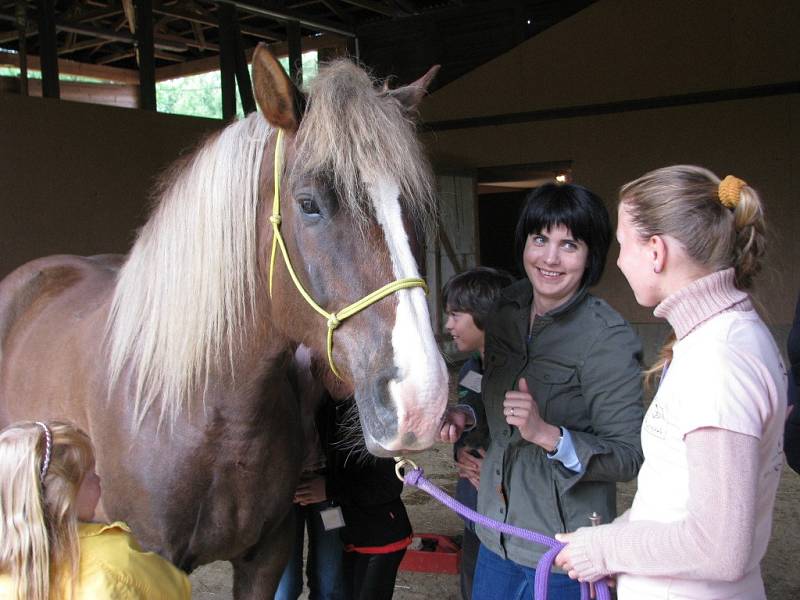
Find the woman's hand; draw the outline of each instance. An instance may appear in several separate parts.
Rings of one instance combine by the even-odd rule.
[[[315,476],[311,478],[300,482],[296,490],[294,497],[294,502],[301,505],[306,505],[321,502],[327,499],[325,478],[321,476]]]
[[[540,446],[549,452],[554,452],[561,433],[559,428],[544,421],[541,417],[536,402],[528,390],[527,381],[523,378],[519,378],[518,389],[506,392],[503,407],[507,423],[518,428],[523,439]]]
[[[485,450],[481,449],[476,449],[481,457],[476,457],[471,453],[476,451],[462,446],[457,452],[457,469],[459,476],[468,480],[477,489],[479,489],[480,481],[480,471],[485,454]]]
[[[614,587],[616,584],[616,575],[604,575],[599,573],[592,575],[588,573],[580,573],[574,566],[574,558],[570,544],[576,535],[581,536],[581,529],[576,533],[559,533],[555,535],[557,541],[567,544],[558,554],[554,560],[554,565],[564,570],[571,579],[581,581],[586,581],[592,583],[604,578],[609,587]],[[592,592],[594,591],[592,586]]]
[[[452,443],[457,442],[463,432],[468,426],[473,425],[472,416],[465,411],[455,406],[451,406],[446,408],[445,412],[442,418],[440,433],[440,437],[442,441]]]
[[[569,544],[571,540],[572,534],[566,533],[560,533],[555,535],[555,537],[558,541],[567,544],[558,554],[554,560],[554,565],[566,572],[571,579],[578,579],[577,571],[574,570],[570,553],[570,548]]]

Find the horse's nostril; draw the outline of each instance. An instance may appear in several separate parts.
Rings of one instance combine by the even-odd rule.
[[[417,440],[417,436],[412,432],[406,432],[402,437],[402,444],[404,448],[409,448],[416,444]]]

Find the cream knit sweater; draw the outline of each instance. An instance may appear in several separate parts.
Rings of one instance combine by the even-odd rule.
[[[754,545],[754,537],[769,537],[770,515],[757,515],[757,508],[765,508],[756,494],[772,494],[766,505],[771,510],[777,478],[764,490],[764,473],[774,469],[774,451],[763,444],[774,444],[774,432],[763,436],[760,431],[739,432],[720,427],[703,426],[702,416],[697,417],[700,426],[692,430],[693,416],[689,415],[683,440],[688,481],[685,505],[680,507],[681,519],[669,520],[675,513],[674,500],[663,521],[658,515],[659,496],[642,488],[645,470],[648,466],[648,453],[645,445],[645,460],[633,509],[606,526],[579,529],[572,535],[568,549],[572,564],[582,580],[594,581],[606,575],[619,573],[630,574],[640,587],[635,594],[624,595],[625,577],[620,577],[620,597],[643,597],[646,589],[648,598],[753,598],[764,597],[758,566],[767,540]],[[679,344],[695,332],[695,341],[704,339],[699,331],[703,325],[725,313],[738,313],[721,318],[736,321],[741,314],[746,327],[756,324],[763,339],[765,330],[758,319],[747,296],[733,285],[733,269],[704,277],[669,297],[656,308],[655,315],[667,319],[674,329]],[[785,400],[780,398],[781,381],[771,382],[776,371],[762,368],[756,355],[752,359],[765,377],[745,378],[744,411],[759,411],[764,417],[764,430],[775,431],[776,419],[782,419]],[[696,385],[679,380],[687,371],[679,368],[677,352],[674,372],[668,375],[683,384],[678,389],[691,395]],[[650,515],[646,520],[636,520],[637,498],[648,496],[648,510],[637,512]],[[658,435],[650,435],[650,445],[662,443]],[[747,404],[751,398],[765,398],[761,403],[754,401],[753,408]],[[655,481],[661,474],[650,472],[648,481]],[[698,413],[703,414],[702,400],[697,398]],[[708,352],[713,353],[718,346],[708,343]],[[769,356],[766,362],[774,365],[777,356]],[[693,408],[692,398],[682,404]],[[643,430],[643,445],[650,433]],[[746,579],[747,583],[737,587],[737,583]],[[651,406],[649,412],[663,408]],[[667,478],[672,474],[665,468]]]

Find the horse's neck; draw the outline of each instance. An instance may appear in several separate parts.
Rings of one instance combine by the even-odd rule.
[[[234,354],[231,358],[230,367],[233,371],[233,378],[247,381],[262,380],[268,376],[274,369],[279,368],[290,354],[291,343],[276,327],[271,314],[271,303],[266,290],[260,290],[256,295],[256,302],[255,309],[252,319],[252,326],[240,339],[240,343],[234,343]]]

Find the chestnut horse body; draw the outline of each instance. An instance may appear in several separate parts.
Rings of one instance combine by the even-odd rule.
[[[269,53],[260,47],[254,57],[254,87],[261,112],[231,125],[174,168],[164,182],[153,215],[141,231],[129,256],[51,256],[21,266],[0,283],[0,426],[20,419],[70,419],[86,430],[95,444],[103,491],[98,518],[126,520],[145,547],[157,551],[187,571],[214,560],[230,560],[234,567],[234,595],[238,598],[272,597],[291,545],[291,503],[302,456],[299,409],[291,370],[293,349],[302,342],[327,365],[327,322],[300,296],[280,255],[269,272],[273,233],[270,215],[277,176],[280,187],[280,226],[290,260],[304,289],[325,311],[334,312],[394,280],[419,277],[407,229],[412,221],[430,215],[433,204],[430,176],[409,117],[433,75],[398,90],[378,89],[364,72],[346,60],[322,70],[307,97],[301,96]],[[448,395],[446,370],[434,341],[422,287],[398,290],[341,323],[334,333],[331,360],[341,379],[325,368],[324,383],[338,395],[354,393],[368,450],[383,456],[431,445]],[[283,163],[273,170],[278,129],[283,132]]]

